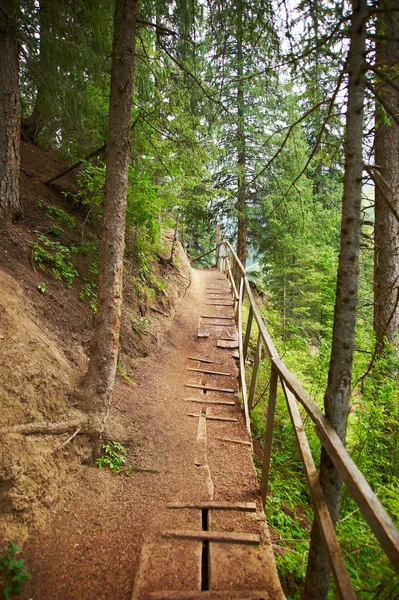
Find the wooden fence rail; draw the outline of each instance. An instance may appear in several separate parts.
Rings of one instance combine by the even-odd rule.
[[[266,430],[262,468],[261,489],[262,502],[266,504],[271,459],[276,400],[279,380],[283,391],[309,488],[315,514],[328,554],[339,597],[344,600],[356,599],[323,494],[298,407],[297,402],[301,404],[314,424],[316,432],[323,446],[388,558],[396,572],[399,573],[399,532],[368,483],[350,456],[340,439],[320,408],[312,399],[280,358],[256,305],[245,270],[229,242],[220,240],[220,231],[218,231],[216,247],[210,252],[216,252],[217,269],[225,273],[231,284],[233,305],[238,332],[239,346],[239,381],[247,429],[251,427],[251,412],[253,407],[258,373],[263,349],[271,363]],[[251,331],[255,322],[258,329],[258,336],[249,391],[247,393],[245,366]],[[243,339],[243,304],[246,297],[249,305],[249,312]]]

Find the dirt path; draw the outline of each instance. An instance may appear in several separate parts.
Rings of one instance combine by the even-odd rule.
[[[207,501],[240,502],[256,502],[259,508],[258,486],[248,445],[222,441],[218,438],[249,440],[236,394],[185,387],[189,384],[237,390],[236,369],[232,351],[216,348],[216,339],[232,335],[231,321],[202,319],[200,330],[210,335],[198,339],[199,315],[232,316],[232,308],[210,304],[225,295],[220,273],[213,271],[193,271],[193,280],[186,297],[181,300],[168,337],[150,356],[136,361],[135,386],[124,385],[117,388],[111,411],[108,436],[124,442],[132,460],[140,465],[159,469],[157,473],[140,472],[129,478],[91,467],[81,468],[69,490],[70,501],[54,511],[54,519],[50,527],[29,539],[24,553],[33,580],[24,586],[22,600],[129,600],[133,596],[136,600],[152,597],[156,590],[199,590],[211,572],[213,576],[204,584],[214,590],[251,589],[269,590],[261,598],[283,598],[274,571],[274,564],[266,532],[259,514],[233,511],[171,510],[166,507],[168,503],[195,503]],[[202,533],[206,514],[206,528],[212,531],[259,533],[265,541],[252,557],[249,546],[216,543],[206,548],[207,575],[203,568],[204,545],[202,541],[170,540],[163,537],[165,531],[187,530]],[[188,370],[210,366],[188,358],[197,357],[216,361],[209,370],[229,373],[233,376],[216,376]],[[232,401],[234,405],[213,405],[205,401]],[[207,418],[191,417],[187,413],[198,415],[206,410]],[[204,400],[204,404],[186,401],[187,397]],[[213,415],[238,421],[215,421]]]

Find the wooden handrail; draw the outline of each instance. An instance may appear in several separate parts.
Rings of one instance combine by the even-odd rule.
[[[352,459],[332,426],[318,405],[311,398],[281,359],[268,332],[264,322],[258,310],[244,267],[228,241],[222,241],[217,245],[219,260],[219,268],[227,274],[232,286],[234,302],[238,301],[238,319],[240,362],[240,378],[246,422],[250,426],[250,415],[255,391],[257,370],[259,366],[261,348],[263,344],[267,354],[271,361],[271,375],[265,452],[262,470],[261,495],[265,503],[268,483],[274,422],[274,412],[278,379],[280,380],[295,433],[299,450],[308,482],[316,517],[327,549],[338,592],[341,598],[355,598],[342,557],[337,539],[325,503],[297,406],[296,400],[300,402],[314,424],[316,432],[322,444],[363,515],[390,561],[395,571],[399,574],[399,532],[368,483]],[[259,333],[256,360],[248,399],[245,381],[245,360],[251,328],[254,321],[257,325]],[[248,299],[250,310],[243,344],[242,307],[245,295]],[[219,254],[223,246],[224,254]],[[233,275],[237,275],[236,282]]]

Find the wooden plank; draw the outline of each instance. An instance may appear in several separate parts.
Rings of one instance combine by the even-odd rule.
[[[216,226],[216,263],[215,265],[217,270],[221,269],[220,268],[220,247],[221,239],[220,230],[220,226],[218,223]]]
[[[187,503],[175,503],[167,504],[167,509],[201,509],[224,510],[230,510],[246,512],[256,512],[257,508],[255,502],[228,502],[208,501],[203,502]]]
[[[336,535],[330,515],[319,480],[317,472],[298,408],[295,397],[285,384],[283,380],[281,381],[295,435],[308,484],[316,517],[320,532],[327,550],[329,559],[338,593],[341,600],[356,600],[356,596],[353,590]]]
[[[211,321],[207,321],[203,324],[207,326],[206,327],[210,326],[215,327],[234,328],[234,323],[219,322]]]
[[[316,431],[323,445],[364,516],[395,569],[399,574],[399,533],[389,516],[384,509],[364,477],[351,458],[331,425],[315,402],[311,399],[280,358],[259,313],[248,281],[245,276],[244,283],[250,305],[254,312],[254,317],[259,329],[268,354],[277,370],[284,380],[288,388],[302,404],[316,426]],[[229,243],[225,242],[226,251],[235,254]],[[237,259],[239,266],[243,266]]]
[[[242,308],[244,289],[244,277],[241,277],[239,294],[238,311],[238,332],[239,354],[239,379],[241,390],[244,409],[245,418],[246,426],[249,432],[251,431],[251,424],[249,411],[248,406],[247,389],[246,385],[245,372],[245,363],[243,350],[242,327]]]
[[[248,400],[248,408],[250,412],[252,411],[254,398],[256,390],[258,371],[261,358],[262,342],[261,335],[259,331],[257,342],[257,345],[254,360],[252,373],[251,378],[250,388]]]
[[[225,337],[217,338],[221,341],[227,341],[234,342],[238,343],[238,334],[234,333],[234,335],[232,335],[229,337]],[[228,331],[227,334],[229,333]]]
[[[230,323],[225,319],[218,319],[218,317],[213,317],[213,320],[209,319],[203,322],[205,326],[211,325],[228,328],[233,328],[235,327],[234,318],[229,319]]]
[[[193,388],[198,389],[202,389],[208,391],[212,391],[226,393],[235,393],[235,390],[230,388],[221,388],[210,386],[198,384],[185,384],[185,387]]]
[[[214,439],[216,439],[222,441],[240,444],[245,445],[252,447],[252,443],[248,441],[230,438],[226,438],[218,437]]]
[[[238,422],[238,420],[234,418],[221,416],[211,415],[206,415],[206,419],[211,420],[227,422]],[[203,416],[203,414],[186,413],[186,416],[197,417],[197,418]]]
[[[316,426],[316,431],[326,451],[349,490],[351,494],[397,573],[399,573],[399,532],[365,478],[352,459],[335,431],[319,407],[309,396],[285,365],[281,359],[273,358],[272,362],[278,372],[285,382],[288,388],[302,404]]]
[[[211,375],[229,376],[233,376],[232,375],[231,373],[223,372],[219,372],[203,369],[191,368],[187,368],[188,371],[193,372],[198,372]]]
[[[201,315],[201,318],[205,318],[223,320],[234,320],[234,317],[223,316],[215,315]]]
[[[183,398],[184,401],[194,402],[204,404],[215,405],[219,405],[234,406],[235,402],[231,401],[215,400],[210,400],[195,398]]]
[[[250,307],[246,328],[244,342],[243,344],[243,348],[244,362],[246,358],[249,342],[253,319],[253,310],[251,306]]]
[[[238,302],[238,293],[235,281],[233,277],[230,265],[229,259],[227,259],[227,265],[229,276],[230,281],[233,288],[233,292],[234,292],[233,296]]]
[[[179,530],[175,531],[168,531],[162,534],[162,537],[166,538],[183,539],[224,543],[253,544],[260,544],[261,539],[259,534],[235,532],[222,532],[204,531]]]
[[[277,388],[278,374],[272,363],[270,380],[269,397],[267,414],[266,433],[266,437],[264,447],[264,454],[262,466],[261,492],[261,496],[264,506],[266,503],[266,499],[267,493],[271,459],[272,444],[274,425],[275,410],[277,394]]]
[[[225,348],[235,349],[239,347],[238,340],[217,339],[217,347],[227,349]]]
[[[189,361],[190,360],[201,362],[208,364],[223,364],[219,361],[216,361],[208,359],[197,357],[188,357]]]
[[[233,303],[223,303],[216,301],[214,302],[205,302],[205,305],[217,306],[226,307],[232,307],[233,305]]]
[[[250,305],[252,308],[254,313],[254,317],[259,329],[269,357],[279,358],[279,356],[272,340],[268,332],[260,314],[258,310],[247,278],[245,276],[244,282],[247,295]]]
[[[193,463],[197,466],[202,466],[207,464],[207,445],[206,422],[206,414],[201,414],[199,420],[197,434],[197,442],[196,455]]]
[[[270,600],[271,598],[268,592],[264,590],[262,591],[254,590],[256,591],[197,591],[172,591],[168,590],[166,591],[157,591],[149,592],[148,596],[148,600],[211,600],[215,599],[228,600]]]
[[[198,330],[197,337],[200,338],[208,338],[209,336],[209,332],[207,331],[202,329],[201,317],[199,317],[198,324]]]

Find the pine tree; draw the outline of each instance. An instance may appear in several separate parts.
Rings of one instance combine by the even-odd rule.
[[[130,153],[130,127],[136,29],[137,0],[116,0],[115,5],[110,101],[108,128],[104,208],[99,263],[98,303],[93,336],[91,341],[89,366],[80,391],[84,407],[91,418],[91,428],[94,453],[99,452],[98,443],[108,416],[109,404],[115,380],[118,353],[122,298],[122,283],[125,234],[126,203],[128,183],[128,168]]]
[[[383,106],[377,99],[376,118],[375,149],[375,221],[374,225],[375,239],[374,270],[374,329],[379,353],[383,349],[384,341],[393,342],[399,326],[399,224],[398,220],[399,206],[399,122],[391,116],[396,114],[399,103],[399,90],[397,84],[397,72],[399,60],[399,43],[398,39],[399,21],[398,11],[388,11],[379,15],[377,26],[376,59],[375,67],[377,71],[378,84],[377,91]],[[384,0],[380,2],[381,8],[399,10],[399,0]]]
[[[356,319],[359,253],[360,247],[362,178],[363,168],[363,120],[364,114],[366,25],[368,13],[366,0],[353,0],[350,45],[348,61],[348,98],[345,134],[345,166],[339,260],[337,277],[336,300],[334,313],[333,336],[327,388],[324,400],[325,413],[341,440],[345,442],[350,403],[352,368]],[[303,600],[322,600],[327,598],[330,575],[330,567],[325,547],[316,521],[314,521],[311,534],[311,540],[305,585],[302,596]],[[321,454],[320,469],[320,481],[332,521],[336,524],[339,514],[339,504],[342,482],[329,456],[323,447]]]
[[[20,49],[19,26],[20,10],[19,3],[13,0],[3,0],[0,12],[0,219],[16,219],[22,215],[22,207],[19,191],[20,145],[19,81],[19,53]]]

